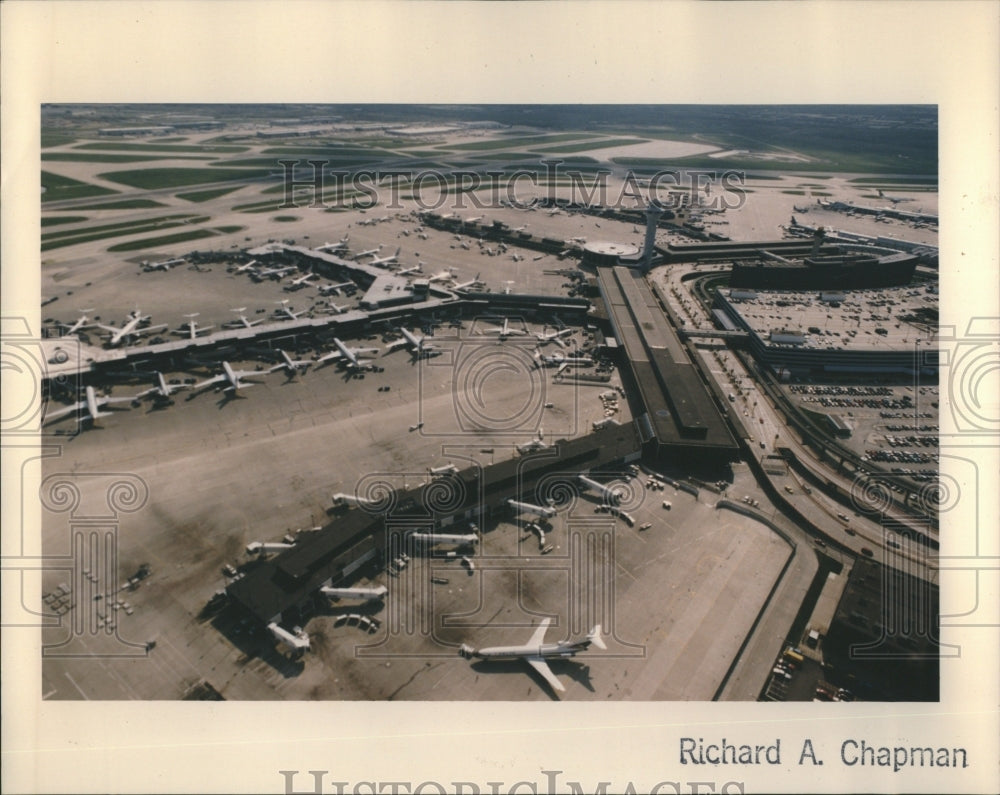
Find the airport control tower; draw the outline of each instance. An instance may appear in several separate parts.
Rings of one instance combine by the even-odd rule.
[[[646,231],[642,254],[642,270],[647,271],[652,267],[653,261],[656,256],[655,244],[659,218],[662,214],[662,209],[654,203],[650,203],[647,207],[645,212],[646,216]]]

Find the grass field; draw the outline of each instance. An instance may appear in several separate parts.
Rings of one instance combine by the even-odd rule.
[[[78,209],[87,210],[110,210],[133,209],[144,209],[167,206],[152,199],[126,199],[128,200],[115,201],[86,206]]]
[[[230,234],[242,231],[247,228],[245,226],[235,225],[226,225],[224,226],[216,227],[215,230],[220,233],[225,234]]]
[[[567,154],[613,147],[625,146],[635,144],[647,143],[647,139],[637,138],[617,138],[596,141],[591,143],[581,143],[561,146],[547,147],[535,150],[540,153],[562,153]]]
[[[123,143],[111,143],[99,142],[84,144],[75,147],[76,150],[93,150],[123,152],[168,152],[213,154],[218,153],[238,153],[247,151],[250,147],[229,145],[168,145],[168,140],[186,140],[184,139],[162,139],[163,143],[151,144]]]
[[[206,167],[208,168],[157,168],[106,172],[99,175],[104,179],[137,188],[151,190],[182,187],[193,185],[231,181],[242,181],[256,179],[264,180],[270,176],[272,169],[245,170],[241,169]]]
[[[216,236],[216,232],[206,229],[200,229],[178,234],[151,238],[123,243],[109,247],[108,252],[124,252],[169,245],[176,243]]]
[[[560,134],[526,136],[517,138],[505,138],[497,140],[489,140],[451,145],[447,144],[434,147],[439,150],[466,151],[486,151],[494,149],[503,149],[511,147],[553,144],[565,141],[577,141],[602,137],[600,135],[584,133],[566,133]]]
[[[41,196],[41,202],[59,201],[105,195],[113,195],[118,191],[82,182],[42,170],[41,175],[41,187],[45,189]]]
[[[74,230],[70,232],[61,232],[42,234],[41,250],[45,251],[113,237],[123,236],[177,227],[190,223],[200,223],[208,220],[208,216],[173,216],[176,220],[168,220],[156,219],[151,222],[137,222],[92,228],[85,230]]]
[[[76,136],[60,132],[42,130],[40,136],[40,142],[41,148],[45,148],[68,145],[73,143],[77,140]]]
[[[191,160],[204,160],[212,158],[189,155],[176,155],[168,153],[157,155],[152,154],[140,155],[95,153],[79,152],[50,152],[41,154],[41,161],[71,162],[120,163],[151,161],[168,159]]]
[[[193,192],[176,194],[177,198],[196,203],[203,202],[225,195],[238,189],[237,187],[226,187]]]
[[[50,217],[45,217],[41,218],[41,227],[61,225],[60,224],[76,223],[88,220],[88,217],[84,216],[54,216]]]
[[[197,216],[189,214],[175,214],[155,218],[91,227],[85,230],[59,231],[43,234],[41,239],[45,240],[82,234],[91,234],[123,230],[133,230],[144,231],[145,226],[155,228],[161,225],[178,222],[190,222],[199,223],[209,220],[209,216]]]

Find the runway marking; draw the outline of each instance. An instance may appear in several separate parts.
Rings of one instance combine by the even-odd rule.
[[[85,700],[90,700],[89,698],[75,681],[69,673],[70,672],[64,672],[64,675],[77,690]]]

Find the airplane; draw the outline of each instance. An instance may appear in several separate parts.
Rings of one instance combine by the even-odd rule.
[[[474,216],[468,218],[464,220],[464,223],[474,223],[483,219],[485,217],[483,216]]]
[[[912,198],[900,197],[892,196],[884,194],[880,188],[877,192],[878,197],[885,199],[891,202],[894,206],[899,203],[910,202],[915,200]]]
[[[557,512],[551,504],[547,506],[540,506],[508,499],[505,503],[516,513],[526,513],[538,516],[542,518],[550,518],[555,516]]]
[[[289,647],[295,657],[301,657],[305,651],[309,651],[311,648],[309,636],[305,631],[297,627],[294,634],[289,632],[275,622],[270,622],[267,627],[275,639]]]
[[[474,279],[465,282],[454,284],[452,289],[461,290],[471,287],[484,285],[480,278],[481,272],[476,275]]]
[[[237,267],[233,269],[232,273],[242,273],[252,269],[257,264],[257,260],[251,260],[251,261],[243,265]]]
[[[409,346],[411,351],[415,356],[426,355],[435,355],[438,353],[433,344],[427,342],[427,337],[417,335],[402,327],[400,331],[404,339],[395,341],[389,344],[388,348],[391,350],[405,346]]]
[[[143,328],[138,328],[141,322],[149,320],[150,315],[142,316],[137,309],[129,314],[128,318],[122,327],[118,328],[97,323],[92,324],[106,331],[111,332],[107,342],[111,346],[116,346],[126,338],[166,328],[166,324],[161,324],[154,326],[150,326]]]
[[[317,275],[311,271],[291,281],[283,288],[286,290],[294,290],[307,285],[310,280],[317,277]]]
[[[347,305],[342,306],[338,305],[331,300],[325,304],[319,305],[319,311],[323,311],[327,313],[338,314],[342,314],[351,310]]]
[[[512,232],[517,232],[522,231],[526,229],[528,225],[526,224],[521,226],[511,229]]]
[[[238,319],[229,322],[228,325],[237,326],[237,327],[242,326],[246,328],[250,328],[262,322],[262,319],[251,321],[245,316],[246,307],[239,308],[235,308],[229,311],[238,313]]]
[[[621,488],[617,488],[603,484],[589,478],[582,474],[578,474],[578,479],[584,486],[597,492],[610,504],[616,504],[620,503],[624,493]]]
[[[158,371],[156,373],[158,384],[151,388],[138,393],[132,397],[133,404],[135,404],[148,395],[152,395],[156,401],[169,401],[170,396],[173,392],[188,388],[183,384],[168,384],[162,373]]]
[[[101,417],[113,416],[110,412],[101,412],[100,408],[110,403],[125,402],[132,402],[133,397],[98,397],[93,386],[86,386],[85,391],[85,398],[71,406],[61,408],[51,412],[47,412],[44,419],[44,425],[69,414],[85,409],[87,413],[84,419],[92,422]]]
[[[338,350],[330,352],[319,357],[315,361],[317,364],[332,360],[340,360],[344,362],[346,366],[352,369],[364,369],[370,362],[358,358],[358,354],[371,353],[378,353],[380,349],[376,348],[349,348],[338,338],[334,337],[333,342]]]
[[[410,268],[405,268],[398,271],[397,275],[403,276],[415,274],[422,273],[422,263],[418,263],[418,265],[414,267]]]
[[[266,278],[279,279],[285,275],[296,270],[296,266],[285,266],[287,267],[270,268],[259,270],[252,273],[252,277],[257,281],[261,281]]]
[[[302,315],[307,314],[305,310],[297,312],[294,312],[286,306],[288,299],[282,299],[284,300],[274,302],[280,306],[275,311],[275,316],[280,316],[284,319],[292,320],[296,320]]]
[[[383,247],[382,243],[380,245],[373,249],[360,252],[354,255],[353,258],[355,261],[363,257],[370,256],[376,256]]]
[[[325,243],[321,246],[316,247],[315,251],[334,251],[347,248],[349,239],[349,234],[334,244],[329,243]]]
[[[524,454],[535,450],[546,449],[550,446],[542,440],[544,435],[542,429],[539,429],[535,438],[525,443],[516,446],[519,453]]]
[[[401,247],[398,247],[395,253],[389,256],[380,258],[376,257],[371,260],[368,264],[374,266],[378,266],[390,264],[396,262],[401,251]]]
[[[514,329],[509,327],[509,318],[504,317],[502,327],[494,328],[480,331],[481,334],[498,334],[500,339],[505,339],[509,336],[514,335],[527,335],[526,331],[519,329]]]
[[[565,347],[565,343],[559,338],[573,333],[572,329],[567,328],[562,330],[546,334],[541,332],[535,332],[535,336],[540,342],[540,344],[544,344],[548,342],[555,342],[561,347]]]
[[[182,325],[179,330],[173,333],[184,334],[189,334],[189,339],[194,340],[198,335],[206,332],[215,327],[211,325],[199,327],[194,319],[200,313],[192,313],[183,315],[191,320]]]
[[[145,272],[149,272],[157,270],[163,270],[165,271],[176,265],[182,264],[187,261],[182,258],[175,258],[156,263],[151,263],[147,261],[142,261],[142,267]]]
[[[57,324],[62,327],[67,328],[63,335],[72,335],[77,331],[90,325],[89,320],[86,313],[94,311],[92,309],[81,309],[81,317],[71,325],[61,323]]]
[[[427,278],[429,282],[434,282],[445,281],[453,279],[455,268],[449,267]]]
[[[236,393],[240,388],[253,386],[255,382],[245,382],[240,379],[260,374],[254,371],[234,371],[228,361],[222,361],[221,364],[223,369],[222,373],[192,386],[192,390],[197,391],[208,386],[227,381],[229,385],[225,387],[223,391]],[[188,399],[192,399],[193,395],[189,395]]]
[[[415,541],[429,545],[437,544],[474,545],[478,544],[480,539],[476,534],[456,534],[424,533],[414,532],[408,536]]]
[[[389,590],[383,585],[373,587],[336,587],[324,586],[319,589],[320,593],[333,600],[348,599],[380,600],[384,598]]]
[[[278,348],[278,352],[284,361],[270,368],[269,372],[274,372],[277,370],[284,369],[289,379],[293,378],[298,370],[304,371],[314,363],[308,360],[294,360],[284,351]]]
[[[321,285],[317,285],[320,295],[326,295],[331,294],[340,295],[340,291],[346,289],[356,289],[355,282],[350,281],[340,283]]]
[[[555,691],[565,691],[565,687],[551,670],[545,660],[551,658],[568,658],[587,650],[592,644],[603,650],[607,648],[601,637],[601,625],[595,625],[585,638],[547,644],[543,643],[544,637],[551,622],[551,618],[545,618],[535,630],[527,644],[520,646],[502,646],[474,649],[463,642],[458,653],[466,659],[477,658],[485,660],[496,659],[523,659],[536,671],[540,674]]]
[[[504,290],[504,294],[511,294],[511,285],[515,284],[511,279],[504,282],[505,285]]]

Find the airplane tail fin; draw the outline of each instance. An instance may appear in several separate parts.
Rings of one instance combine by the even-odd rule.
[[[467,644],[462,643],[459,649],[459,655],[467,659],[471,659],[474,655],[474,649]]]
[[[591,643],[601,649],[608,649],[601,636],[602,630],[600,624],[593,627],[587,637]]]

